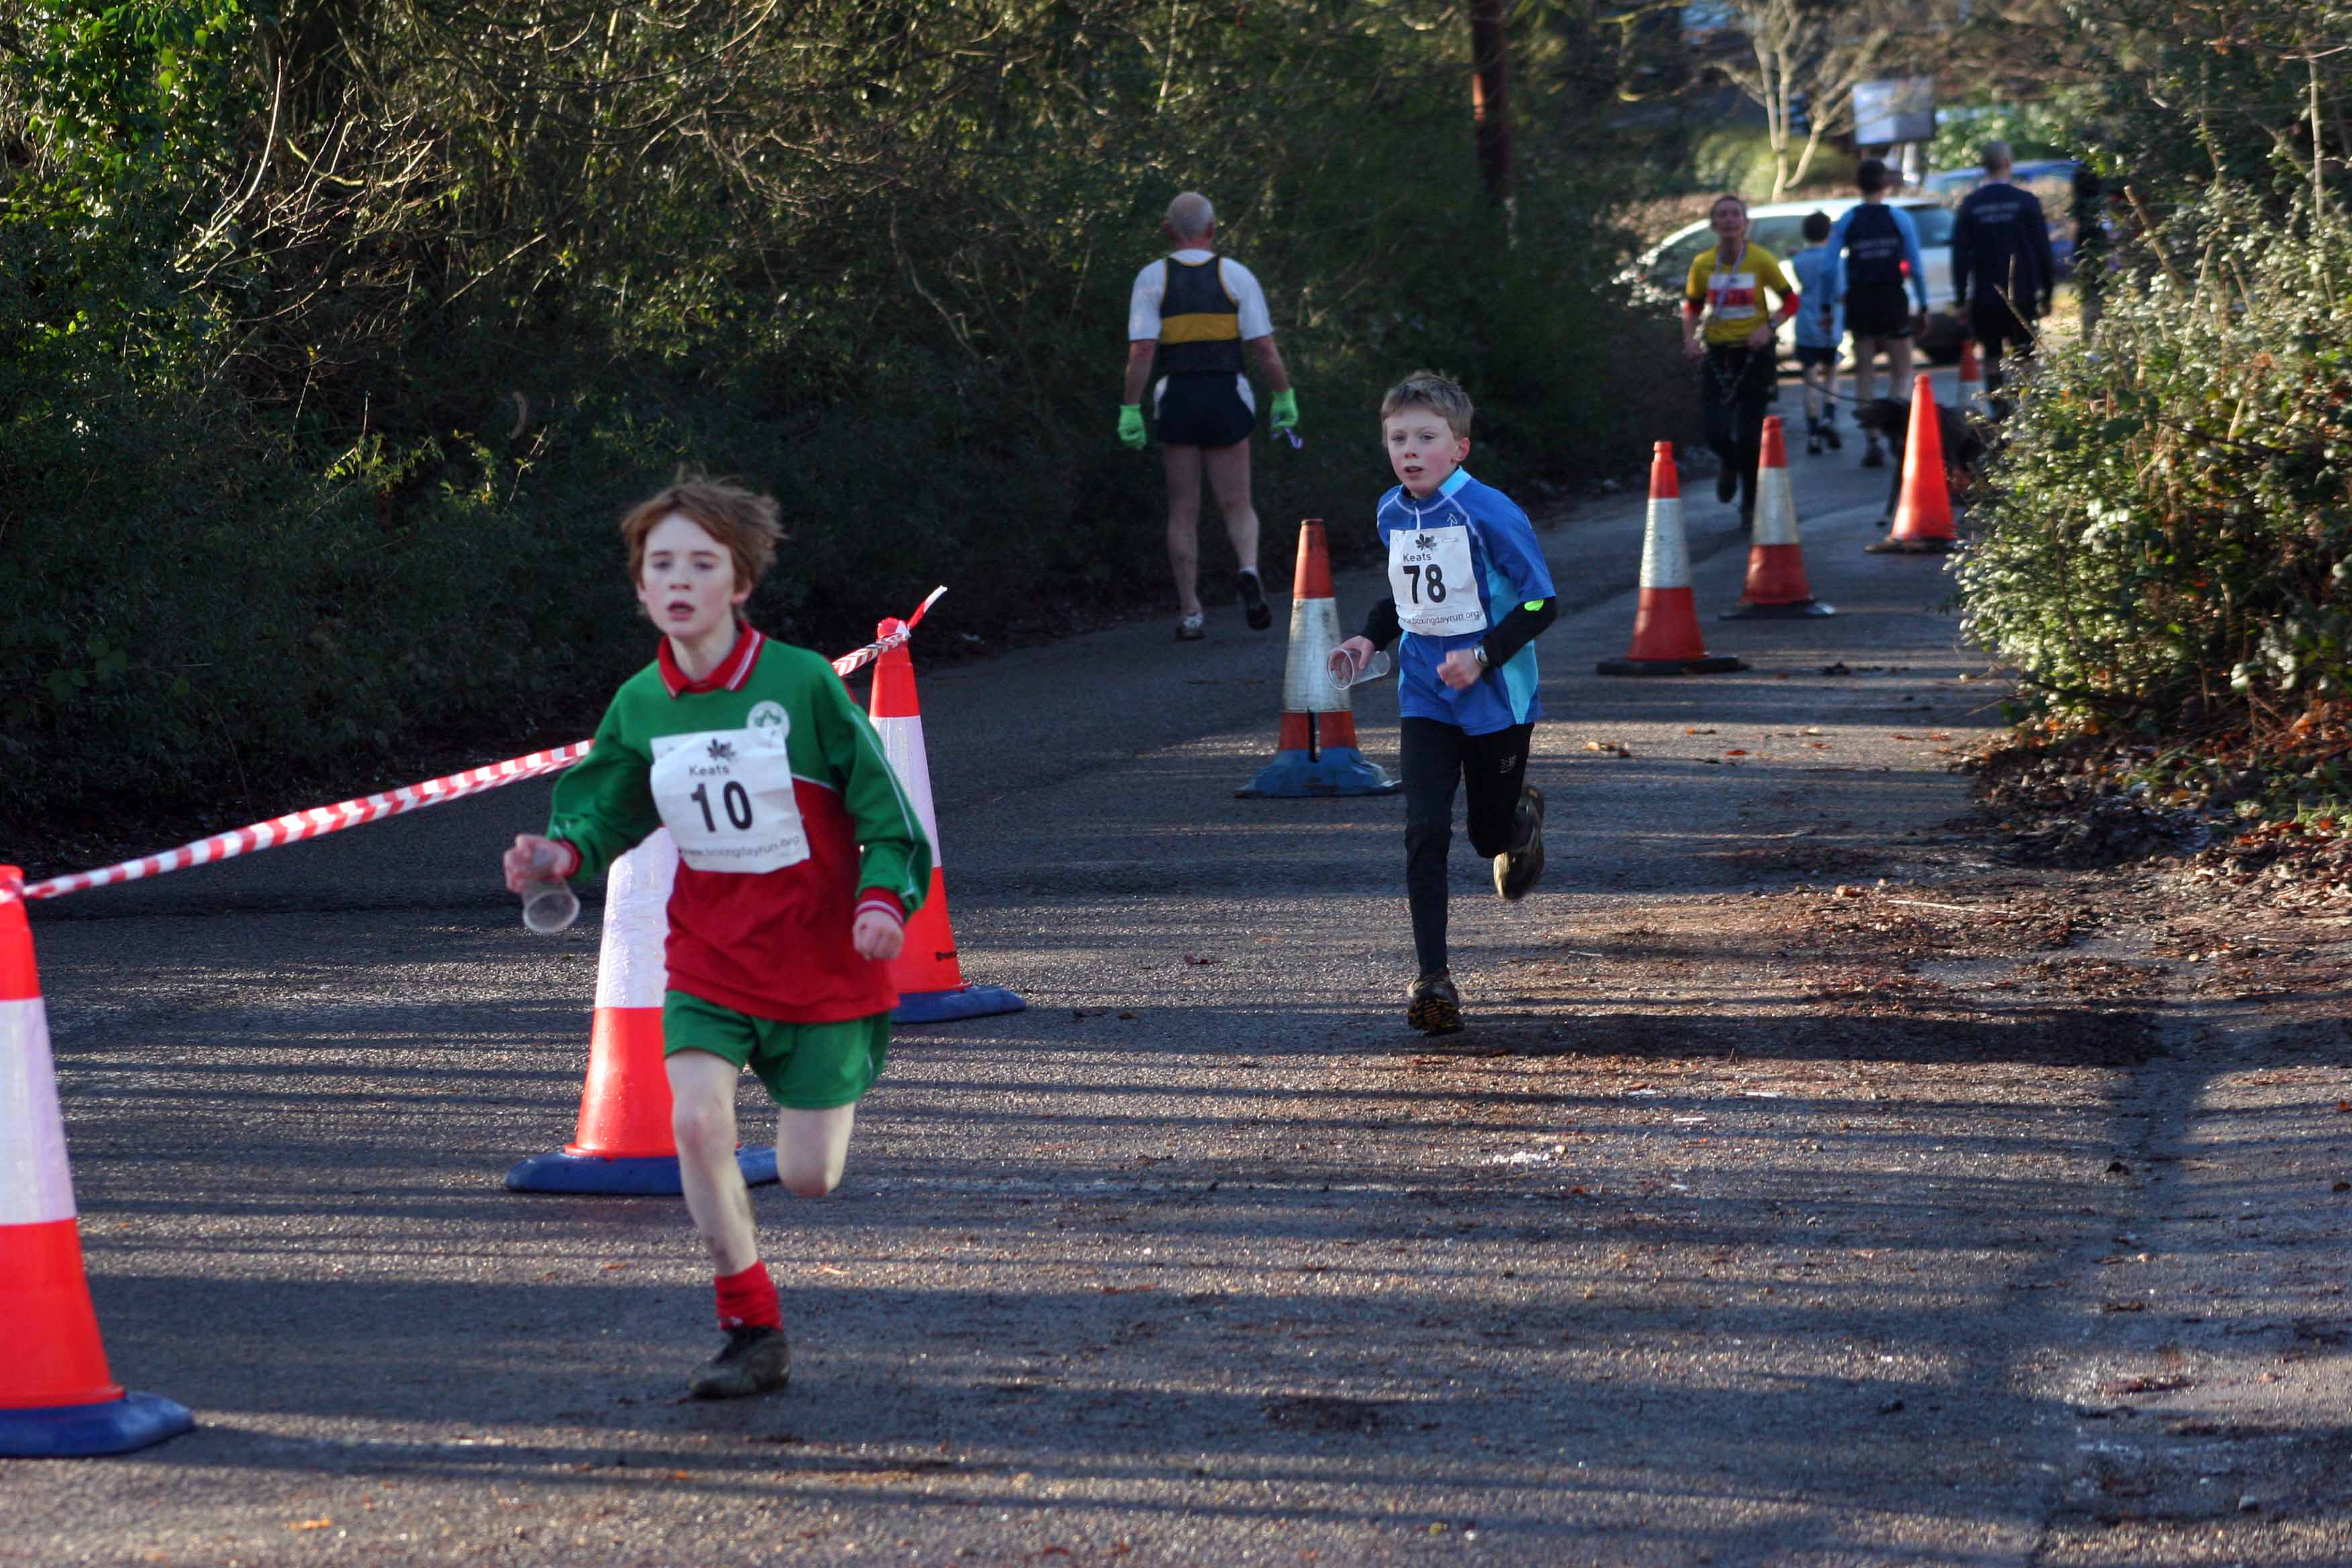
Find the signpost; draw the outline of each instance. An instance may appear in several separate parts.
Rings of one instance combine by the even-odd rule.
[[[1854,84],[1853,100],[1857,147],[1887,146],[1902,167],[1907,182],[1915,183],[1922,170],[1915,171],[1912,165],[1924,163],[1917,151],[1933,139],[1935,132],[1934,79],[1929,77],[1874,79]]]

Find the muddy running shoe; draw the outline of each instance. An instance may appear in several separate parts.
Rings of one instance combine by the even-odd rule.
[[[1236,573],[1236,586],[1244,610],[1247,626],[1255,631],[1269,628],[1273,618],[1258,572],[1253,568]]]
[[[1885,452],[1876,440],[1873,439],[1868,446],[1859,466],[1864,468],[1883,468],[1886,461]]]
[[[1409,1025],[1425,1035],[1435,1036],[1459,1032],[1463,1027],[1458,993],[1448,973],[1444,972],[1418,979],[1408,991],[1407,1014]]]
[[[727,1341],[719,1352],[695,1373],[689,1384],[692,1396],[700,1399],[723,1399],[747,1396],[787,1386],[790,1363],[787,1337],[781,1328],[745,1325],[729,1329]]]
[[[1493,858],[1493,877],[1496,891],[1505,900],[1518,901],[1537,884],[1545,865],[1542,840],[1543,800],[1539,790],[1531,785],[1526,785],[1517,810],[1515,838],[1517,847]]]
[[[1716,479],[1716,492],[1718,502],[1730,503],[1737,495],[1738,484],[1738,473],[1728,464],[1720,468]]]
[[[1174,634],[1175,641],[1192,641],[1203,640],[1205,634],[1203,616],[1196,614],[1182,616],[1177,624]]]

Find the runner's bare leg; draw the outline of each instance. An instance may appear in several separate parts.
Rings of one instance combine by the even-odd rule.
[[[1226,447],[1200,448],[1209,484],[1218,504],[1241,568],[1257,568],[1260,524],[1251,496],[1250,447],[1246,440]]]
[[[689,1213],[712,1258],[715,1273],[723,1276],[739,1273],[759,1259],[751,1203],[737,1159],[736,1085],[740,1068],[708,1050],[682,1050],[667,1058],[665,1064],[673,1099],[673,1128],[683,1190]]]
[[[1874,398],[1876,377],[1876,358],[1885,340],[1858,336],[1853,339],[1855,366],[1854,376],[1856,395],[1860,404],[1867,404]]]
[[[1181,616],[1193,616],[1202,613],[1198,593],[1198,518],[1201,496],[1202,447],[1164,444],[1161,448],[1168,500],[1168,552]]]
[[[1886,340],[1890,380],[1889,395],[1899,402],[1908,402],[1913,391],[1913,340],[1907,336]]]
[[[779,1108],[776,1145],[780,1183],[797,1196],[824,1197],[840,1183],[845,1168],[856,1110],[854,1104],[817,1110]]]

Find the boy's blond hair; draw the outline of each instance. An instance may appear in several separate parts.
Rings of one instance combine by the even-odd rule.
[[[628,548],[630,581],[641,582],[647,535],[663,521],[673,514],[688,517],[730,552],[733,561],[735,585],[739,590],[753,586],[771,567],[782,535],[777,501],[727,482],[683,477],[631,510],[621,521],[620,532]]]
[[[1415,371],[1387,391],[1381,405],[1381,417],[1383,423],[1405,409],[1424,408],[1444,417],[1456,439],[1470,436],[1474,409],[1469,395],[1455,382],[1442,374],[1430,371]]]

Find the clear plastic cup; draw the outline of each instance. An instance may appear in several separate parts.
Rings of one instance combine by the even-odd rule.
[[[1388,651],[1376,649],[1370,653],[1360,669],[1350,669],[1342,650],[1335,649],[1330,665],[1331,676],[1335,684],[1343,689],[1378,679],[1387,675],[1393,667]]]
[[[562,879],[541,879],[528,882],[522,892],[522,920],[527,928],[537,934],[555,934],[573,924],[580,911],[579,900]]]

